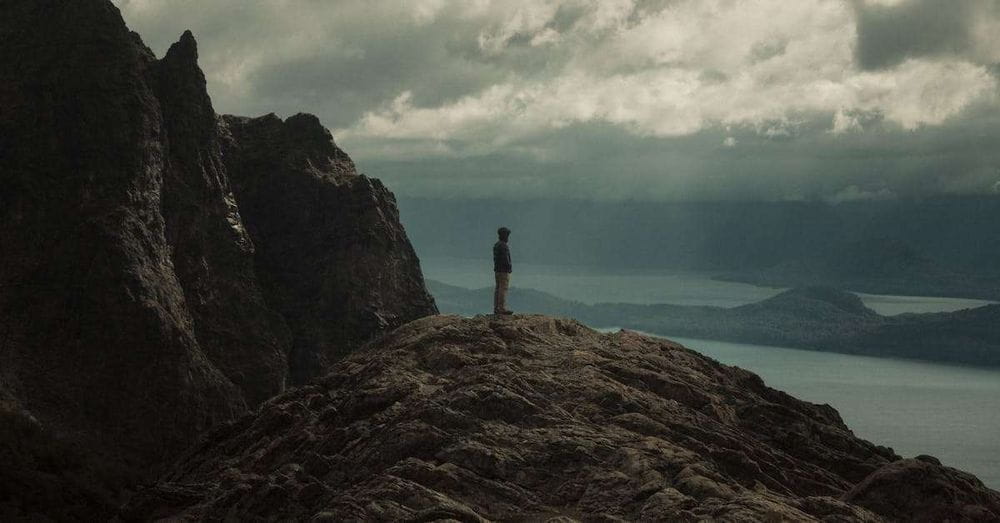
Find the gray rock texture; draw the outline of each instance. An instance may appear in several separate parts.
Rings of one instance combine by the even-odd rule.
[[[902,461],[890,450],[856,438],[830,406],[809,404],[765,386],[758,376],[738,368],[726,366],[673,343],[628,332],[603,335],[572,321],[541,316],[476,317],[434,316],[410,323],[336,364],[326,377],[269,401],[258,413],[212,432],[167,474],[160,484],[135,496],[125,514],[137,518],[347,520],[370,521],[492,520],[671,521],[723,520],[736,521],[877,521],[909,517],[924,506],[918,496],[902,495],[890,511],[878,503],[858,502],[874,498],[869,484]],[[993,492],[971,482],[956,483],[943,475],[939,482],[967,492],[968,513],[996,511]],[[903,479],[915,493],[925,481],[915,476]],[[959,513],[941,504],[942,515]]]

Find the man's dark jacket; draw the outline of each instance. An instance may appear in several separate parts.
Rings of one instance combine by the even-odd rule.
[[[512,267],[510,253],[507,243],[502,241],[497,241],[493,247],[494,265],[494,272],[511,273],[512,271]]]

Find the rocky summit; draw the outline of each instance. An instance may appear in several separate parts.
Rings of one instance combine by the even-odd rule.
[[[804,402],[766,386],[756,374],[720,363],[671,342],[626,331],[603,335],[574,321],[543,316],[479,317],[434,316],[409,323],[335,365],[327,376],[270,401],[256,414],[213,431],[174,466],[162,483],[135,496],[124,513],[131,518],[405,521],[458,520],[605,521],[664,520],[875,521],[919,518],[929,504],[935,507],[934,517],[964,519],[1000,517],[1000,497],[970,476],[930,461],[902,460],[890,450],[855,437],[832,407]]]
[[[418,261],[401,226],[393,195],[377,181],[358,174],[349,158],[315,116],[219,118],[208,95],[194,36],[186,31],[160,60],[126,27],[117,9],[108,0],[0,0],[0,239],[0,417],[15,420],[0,425],[0,455],[19,457],[17,467],[0,467],[0,519],[51,512],[61,480],[77,486],[95,482],[69,479],[93,475],[92,458],[107,465],[108,477],[143,476],[189,445],[204,429],[241,416],[274,395],[315,375],[374,336],[437,310],[424,285]],[[30,444],[23,440],[31,433],[45,436]],[[51,448],[36,444],[51,438]]]

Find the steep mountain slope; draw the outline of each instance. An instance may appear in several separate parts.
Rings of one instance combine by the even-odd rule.
[[[670,342],[626,332],[602,335],[573,321],[534,316],[460,318],[439,315],[410,323],[337,364],[326,377],[268,402],[260,412],[211,433],[173,468],[160,485],[137,494],[125,511],[129,518],[356,520],[372,521],[493,520],[598,520],[693,521],[698,519],[872,521],[915,518],[931,503],[937,516],[1000,517],[1000,497],[973,477],[933,463],[933,459],[902,461],[889,449],[855,438],[832,407],[806,403],[765,386],[757,375],[712,360]]]
[[[323,368],[381,332],[437,310],[424,288],[418,262],[399,222],[393,195],[377,181],[361,176],[314,116],[298,115],[283,122],[272,116],[261,119],[279,135],[260,134],[238,117],[222,122],[213,111],[191,32],[185,32],[160,61],[125,26],[117,9],[108,0],[0,0],[0,272],[0,411],[31,431],[0,427],[4,453],[35,429],[56,447],[81,454],[72,459],[24,460],[23,478],[34,477],[36,465],[57,478],[62,463],[71,468],[100,457],[123,483],[149,472],[212,425],[237,418],[287,386],[323,372]],[[15,516],[31,490],[0,492],[0,515],[13,502]]]

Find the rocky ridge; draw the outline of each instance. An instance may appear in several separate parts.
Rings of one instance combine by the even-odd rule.
[[[423,285],[419,264],[400,223],[392,194],[375,180],[357,174],[351,161],[313,115],[296,115],[283,122],[272,115],[259,120],[283,131],[284,141],[273,141],[235,118],[219,119],[210,102],[193,35],[186,31],[160,60],[126,27],[118,11],[108,0],[0,0],[0,246],[0,414],[20,420],[0,427],[1,452],[15,453],[26,434],[43,433],[66,459],[47,460],[48,450],[37,449],[22,471],[5,469],[5,478],[42,478],[90,461],[91,454],[127,472],[109,474],[128,484],[177,454],[207,428],[242,415],[287,387],[324,372],[324,367],[380,333],[437,310]],[[0,516],[30,514],[25,507],[49,495],[29,488],[15,493],[4,480],[0,494]],[[288,283],[299,277],[310,293]],[[25,481],[30,485],[57,485],[58,481]],[[275,259],[297,260],[281,267]]]
[[[376,521],[488,520],[617,521],[776,520],[875,521],[917,518],[928,503],[921,493],[937,489],[933,503],[938,516],[1000,517],[1000,496],[970,476],[927,461],[901,460],[891,450],[854,437],[831,406],[806,403],[765,386],[758,375],[722,364],[668,341],[625,331],[604,335],[573,321],[542,316],[478,317],[435,316],[411,322],[335,365],[326,377],[269,401],[257,414],[213,431],[174,466],[157,487],[139,493],[126,509],[126,517],[142,518]]]

